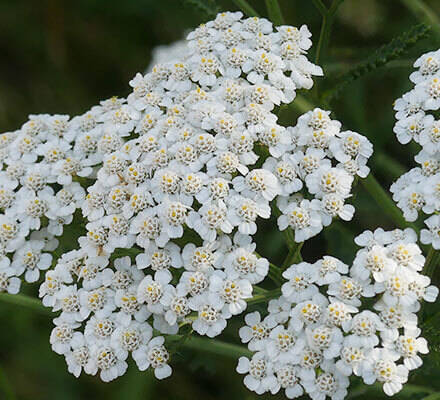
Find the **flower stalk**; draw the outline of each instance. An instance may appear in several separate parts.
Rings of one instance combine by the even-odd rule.
[[[241,11],[249,17],[258,17],[259,15],[255,9],[245,0],[233,0],[234,4],[241,9]]]
[[[14,305],[18,305],[36,312],[41,315],[49,316],[53,317],[53,313],[47,308],[45,308],[39,299],[31,297],[27,295],[21,294],[15,294],[15,295],[7,293],[0,293],[0,302],[6,303]]]
[[[284,19],[279,5],[278,0],[266,0],[266,7],[268,12],[269,18],[275,25],[279,26],[284,24]]]
[[[398,227],[404,229],[407,227],[411,227],[418,233],[418,228],[413,224],[406,221],[403,216],[400,210],[378,182],[374,176],[370,173],[366,178],[361,180],[362,184],[366,190],[373,198],[376,202],[379,207],[394,221]]]

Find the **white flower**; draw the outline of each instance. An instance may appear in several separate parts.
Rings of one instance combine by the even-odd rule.
[[[349,385],[349,378],[339,372],[337,368],[335,368],[334,364],[329,363],[322,366],[323,371],[318,375],[312,381],[306,380],[303,381],[303,385],[312,400],[320,400],[324,399],[328,396],[333,400],[343,400],[347,394],[347,389]]]
[[[317,266],[303,262],[297,265],[293,265],[283,272],[283,277],[289,280],[282,285],[282,292],[284,297],[288,300],[295,303],[299,303],[305,300],[311,299],[318,291],[318,287],[314,284],[318,278],[318,273]]]
[[[323,285],[332,283],[338,281],[341,275],[342,274],[346,274],[348,271],[348,266],[341,261],[336,258],[329,256],[324,256],[323,258],[315,263],[315,265],[318,269],[319,277],[318,275],[317,284],[319,285]]]
[[[123,359],[123,354],[109,345],[91,345],[91,351],[89,363],[90,363],[89,367],[90,371],[93,375],[97,373],[100,369],[100,378],[105,382],[109,382],[124,374],[127,368],[127,363]]]
[[[344,198],[348,197],[350,192],[353,179],[354,178],[344,170],[339,168],[331,168],[321,167],[311,174],[307,176],[306,181],[307,187],[311,194],[315,194],[319,199],[326,194],[334,193]]]
[[[364,310],[353,317],[346,330],[351,334],[345,338],[345,343],[350,346],[368,348],[373,348],[379,344],[379,339],[375,332],[382,331],[386,328],[378,315],[368,310]]]
[[[197,319],[193,322],[192,326],[195,331],[201,335],[206,335],[209,337],[214,337],[220,334],[225,328],[227,324],[225,320],[231,316],[229,310],[224,310],[224,301],[221,301],[218,296],[216,296],[212,293],[205,293],[200,296],[190,298],[189,305],[191,309],[198,312]]]
[[[413,83],[417,84],[425,80],[438,73],[440,69],[439,51],[434,51],[428,52],[419,57],[414,63],[414,67],[419,69],[411,73],[409,78]]]
[[[396,270],[397,266],[396,262],[388,256],[386,248],[378,245],[375,245],[369,249],[362,250],[358,252],[353,263],[352,275],[362,280],[368,279],[372,275],[377,282],[383,282],[391,274]]]
[[[224,263],[225,272],[232,279],[243,278],[254,284],[261,282],[267,275],[269,268],[269,263],[267,259],[258,257],[253,253],[255,249],[255,244],[244,247],[239,247],[227,254]]]
[[[345,131],[336,134],[337,139],[331,140],[329,147],[334,156],[339,162],[344,163],[352,159],[356,159],[359,157],[363,157],[365,159],[369,159],[373,152],[373,147],[367,138],[355,132],[349,131]]]
[[[389,397],[399,392],[402,388],[402,384],[406,382],[408,378],[408,369],[403,365],[395,365],[396,357],[386,349],[377,348],[369,352],[362,375],[363,379],[366,384],[372,384],[377,380],[378,382],[383,383],[383,390]]]
[[[155,275],[154,279],[148,274],[139,284],[137,291],[137,298],[138,302],[142,303],[146,303],[149,311],[156,314],[160,314],[163,309],[163,305],[159,302],[164,292],[167,288],[172,277],[165,271],[158,271]]]
[[[290,328],[296,331],[301,331],[305,325],[315,324],[321,321],[323,317],[326,308],[328,304],[328,300],[324,296],[318,293],[313,296],[311,300],[304,301],[299,303],[294,307],[292,309],[290,313],[291,318],[289,324]]]
[[[293,399],[301,396],[304,392],[303,388],[299,383],[299,375],[298,367],[291,364],[285,364],[285,365],[274,366],[275,375],[277,379],[277,386],[270,391],[274,394],[277,393],[280,388],[284,389],[285,395],[288,399]]]
[[[237,226],[240,233],[247,235],[254,235],[257,231],[257,226],[255,222],[258,217],[269,218],[271,213],[270,206],[266,202],[261,200],[257,201],[244,197],[238,196],[232,196],[229,201],[229,202],[232,207],[228,213],[228,218],[233,226]]]
[[[271,359],[276,363],[293,363],[298,362],[299,356],[305,345],[305,338],[298,335],[293,330],[285,329],[281,324],[272,329],[269,335],[269,339],[265,350],[269,354]]]
[[[251,171],[244,177],[238,177],[233,179],[234,190],[247,197],[259,199],[261,197],[268,201],[273,200],[275,196],[279,194],[279,183],[276,177],[269,171],[262,169],[256,169]]]
[[[153,330],[149,324],[145,322],[132,321],[129,325],[116,327],[111,336],[111,346],[119,353],[121,353],[121,358],[125,360],[130,352],[135,362],[137,357],[142,351],[141,347],[147,345],[152,337]]]
[[[151,366],[154,370],[154,374],[157,379],[164,379],[170,376],[172,372],[172,370],[168,363],[170,356],[168,352],[164,346],[164,339],[162,336],[158,336],[150,340],[148,344],[143,346],[139,351],[136,351],[136,356],[135,361],[138,367],[141,371],[145,371],[147,369]]]
[[[422,229],[421,232],[420,241],[424,244],[432,244],[434,249],[440,249],[440,217],[437,215],[433,215],[424,221],[428,229]]]
[[[278,219],[278,226],[281,231],[286,229],[289,225],[295,230],[295,242],[300,243],[318,234],[322,229],[322,221],[317,209],[316,210],[316,205],[312,204],[309,200],[302,200],[299,204],[295,202],[290,203],[283,211],[282,209],[283,214]]]
[[[274,375],[272,363],[267,360],[262,352],[257,352],[250,361],[247,357],[240,357],[236,370],[241,374],[247,374],[244,379],[244,383],[248,389],[253,391],[258,394],[262,394],[268,391],[275,391],[277,388],[277,381]]]
[[[224,303],[224,307],[233,315],[241,314],[247,307],[246,300],[252,297],[252,285],[247,279],[234,280],[230,279],[223,271],[215,271],[210,278],[210,291],[218,294],[220,301]]]
[[[251,351],[263,351],[267,343],[270,332],[275,326],[275,322],[268,318],[261,320],[260,312],[256,312],[250,313],[245,316],[245,321],[246,325],[240,328],[239,333],[240,338],[243,343],[248,343],[248,346]]]
[[[8,267],[2,267],[0,270],[0,292],[6,292],[10,294],[16,294],[19,292],[21,284],[21,280],[17,277],[15,272],[12,268]]]
[[[215,241],[217,234],[217,230],[227,233],[231,233],[233,228],[227,217],[227,208],[225,204],[221,199],[215,202],[206,204],[201,207],[198,212],[191,212],[188,216],[187,222],[188,226],[194,229],[200,236],[204,240],[211,242]]]
[[[21,275],[25,270],[25,280],[28,282],[34,282],[38,280],[40,276],[40,270],[46,270],[52,265],[52,255],[48,253],[43,253],[42,251],[45,245],[44,241],[28,240],[25,245],[15,252],[13,260],[11,264],[11,268],[16,269],[17,275]]]

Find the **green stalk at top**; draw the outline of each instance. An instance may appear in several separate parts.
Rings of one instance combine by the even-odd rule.
[[[320,35],[317,49],[315,59],[315,64],[319,64],[320,61],[328,46],[332,26],[337,9],[344,0],[333,0],[331,7],[327,10],[324,5],[321,1],[313,1],[323,16]]]
[[[410,223],[405,220],[401,211],[396,205],[392,199],[388,194],[382,187],[372,174],[370,173],[367,178],[361,180],[362,184],[369,194],[373,197],[377,204],[394,222],[398,227],[403,229],[407,227],[412,227],[418,233],[418,228],[414,224]]]
[[[284,20],[279,4],[277,0],[265,0],[266,6],[268,13],[269,18],[274,24],[275,25],[279,26],[284,24]]]
[[[301,243],[294,242],[294,245],[291,247],[287,256],[283,263],[282,270],[286,269],[287,268],[291,265],[295,263],[298,263],[302,261],[301,250],[304,243],[305,242],[299,242]]]
[[[234,4],[240,8],[243,12],[243,13],[249,17],[258,17],[259,15],[255,9],[245,0],[233,0]]]
[[[50,309],[43,306],[42,302],[39,300],[23,294],[15,294],[15,295],[7,293],[0,293],[0,302],[16,305],[22,306],[26,308],[34,311],[42,315],[51,316],[55,316]]]

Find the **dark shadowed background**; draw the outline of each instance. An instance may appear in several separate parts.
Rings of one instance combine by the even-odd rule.
[[[150,61],[153,48],[183,38],[184,32],[211,18],[202,11],[191,6],[191,0],[128,0],[124,1],[82,0],[71,1],[53,0],[0,0],[0,132],[17,129],[25,122],[28,114],[55,113],[75,115],[83,112],[103,99],[116,95],[123,97],[129,93],[128,81],[139,71],[144,71]],[[113,383],[105,384],[95,377],[86,376],[76,379],[68,373],[63,357],[52,352],[48,339],[52,328],[50,318],[17,306],[0,304],[0,400],[6,388],[19,400],[136,399],[223,399],[255,399],[259,397],[243,388],[242,377],[235,372],[236,360],[183,350],[173,354],[173,376],[159,383],[150,373],[142,373],[130,367],[128,373]],[[400,57],[349,84],[330,104],[334,117],[342,121],[345,128],[357,131],[367,136],[374,144],[375,154],[370,164],[375,175],[386,189],[394,179],[414,164],[413,158],[418,146],[402,146],[398,144],[392,131],[394,123],[392,102],[411,87],[408,77],[413,62],[418,55],[440,47],[440,28],[438,23],[427,38],[419,41]],[[311,94],[322,94],[337,82],[337,78],[370,55],[376,49],[421,22],[431,23],[440,17],[440,0],[424,0],[433,13],[430,21],[417,13],[419,1],[405,0],[345,0],[338,12],[328,50],[323,55],[321,62],[327,77],[317,80],[317,90]],[[325,254],[332,254],[350,263],[356,251],[352,238],[365,229],[394,228],[392,221],[377,206],[362,186],[358,184],[353,202],[358,210],[352,223],[335,223],[316,239],[308,241],[304,248],[304,260],[313,261]],[[418,400],[440,390],[440,357],[437,351],[440,340],[438,331],[430,328],[427,336],[433,345],[424,367],[411,374],[410,383],[396,398]],[[296,25],[307,24],[313,34],[314,46],[311,52],[313,58],[321,26],[321,16],[309,0],[279,0],[287,24]],[[259,251],[276,263],[283,259],[285,249],[273,219],[265,224],[257,238]],[[368,389],[355,380],[348,398],[369,399],[386,398],[377,388]],[[236,343],[243,315],[232,320],[222,339]],[[290,109],[282,113],[282,123],[294,123],[299,114]],[[221,10],[237,10],[233,2],[218,0],[217,4]],[[250,1],[261,15],[266,15],[264,1]],[[24,288],[25,293],[35,294],[38,290],[36,286]],[[438,306],[432,305],[427,308],[428,315],[434,313]],[[302,93],[312,101],[318,101],[308,93]],[[267,395],[259,398],[281,398]]]

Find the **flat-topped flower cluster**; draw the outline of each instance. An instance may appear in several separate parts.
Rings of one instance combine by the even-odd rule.
[[[414,62],[415,71],[409,77],[410,81],[414,84],[414,88],[395,101],[395,108],[397,121],[394,128],[398,141],[403,144],[407,144],[412,140],[421,146],[421,150],[415,157],[415,161],[419,165],[403,175],[392,185],[390,189],[397,204],[402,210],[407,221],[415,221],[422,213],[427,229],[421,230],[421,242],[425,244],[432,244],[434,249],[440,249],[440,220],[437,214],[440,210],[440,121],[433,114],[440,109],[440,50],[425,53]]]
[[[54,351],[65,356],[69,371],[78,377],[81,372],[100,375],[105,382],[125,374],[127,357],[131,355],[140,371],[152,367],[158,379],[171,375],[164,335],[176,334],[181,326],[190,324],[198,334],[213,337],[223,332],[229,318],[244,311],[253,292],[253,286],[263,281],[268,272],[269,262],[256,254],[253,239],[259,218],[270,218],[274,208],[279,212],[279,229],[293,229],[296,242],[302,242],[316,235],[335,218],[351,220],[355,208],[345,202],[350,198],[354,179],[368,175],[367,162],[372,153],[372,145],[363,135],[350,131],[341,131],[341,123],[331,119],[329,111],[314,109],[300,117],[295,127],[284,127],[277,123],[276,107],[292,102],[298,89],[311,89],[314,75],[322,75],[321,69],[308,61],[305,54],[312,44],[307,27],[282,26],[274,28],[268,20],[256,18],[243,19],[240,12],[222,14],[188,34],[188,54],[182,61],[155,65],[147,75],[138,74],[129,82],[133,90],[126,99],[113,98],[70,121],[64,116],[65,131],[52,139],[44,122],[41,136],[28,134],[27,126],[43,120],[51,121],[62,117],[35,117],[18,132],[1,135],[2,149],[27,169],[13,180],[9,176],[10,163],[8,158],[0,182],[5,200],[11,196],[11,202],[2,203],[0,242],[4,249],[2,271],[8,271],[4,282],[13,282],[10,276],[18,274],[12,260],[24,243],[29,244],[29,229],[39,230],[40,218],[47,227],[41,249],[49,249],[52,236],[62,234],[62,227],[78,208],[86,220],[86,234],[78,239],[79,249],[62,254],[53,270],[48,271],[39,292],[44,305],[59,313],[50,340]],[[23,202],[9,182],[28,182],[28,169],[37,169],[43,184],[29,188],[24,197],[46,202],[47,207],[38,216],[38,224],[24,212],[18,212]],[[38,142],[23,153],[17,138],[22,136]]]
[[[122,144],[121,133],[112,132],[110,128],[103,131],[103,124],[121,105],[119,99],[113,98],[103,102],[86,113],[71,119],[68,115],[31,115],[26,123],[17,131],[0,134],[0,290],[15,294],[20,290],[21,280],[17,277],[23,274],[26,282],[36,282],[40,276],[40,270],[47,270],[53,263],[51,252],[57,248],[59,241],[55,238],[63,235],[63,227],[72,222],[75,211],[82,206],[86,196],[83,186],[95,180],[89,179],[82,181],[85,177],[96,178],[93,168],[101,164],[104,156]]]
[[[247,314],[245,318],[246,325],[239,332],[242,340],[254,354],[251,359],[241,357],[237,367],[239,373],[245,374],[244,383],[251,390],[259,394],[284,390],[287,398],[292,399],[307,393],[313,400],[321,400],[328,397],[334,400],[341,400],[346,397],[350,375],[361,377],[365,384],[381,383],[386,395],[393,395],[401,390],[408,377],[408,372],[422,366],[420,355],[428,352],[426,340],[420,336],[416,315],[422,301],[434,302],[438,294],[438,289],[430,284],[430,279],[420,273],[425,262],[417,243],[417,234],[411,229],[386,232],[378,228],[375,232],[366,231],[356,238],[354,242],[363,247],[358,251],[351,267],[333,257],[327,256],[313,264],[303,262],[290,266],[282,275],[288,281],[282,285],[282,297],[269,302],[267,315],[263,320],[258,312]],[[367,298],[374,298],[374,305],[370,308],[367,304]]]

